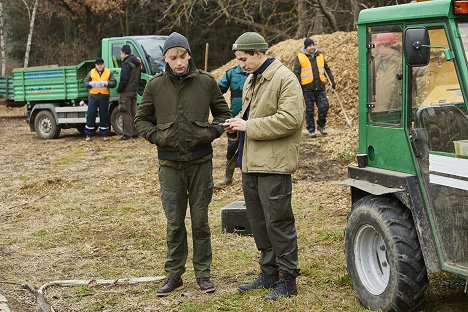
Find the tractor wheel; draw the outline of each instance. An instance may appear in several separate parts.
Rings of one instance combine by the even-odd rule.
[[[393,311],[414,311],[424,301],[425,291],[429,284],[426,268],[411,213],[396,200],[391,198],[371,196],[367,196],[356,202],[349,216],[345,232],[345,250],[347,267],[354,289],[363,305],[372,310]]]
[[[119,110],[119,107],[117,106],[112,110],[111,117],[111,124],[113,129],[116,134],[121,135],[123,134],[123,125],[122,116]]]
[[[45,110],[41,110],[36,116],[34,122],[35,131],[38,137],[42,139],[54,139],[59,137],[61,131],[61,127],[57,125],[56,121],[51,111]]]

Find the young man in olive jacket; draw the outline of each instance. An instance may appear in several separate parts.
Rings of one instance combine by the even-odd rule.
[[[157,146],[159,162],[160,195],[167,222],[167,254],[165,266],[167,277],[165,284],[157,291],[158,296],[165,296],[183,284],[181,276],[184,272],[188,252],[186,228],[184,222],[188,202],[190,206],[190,213],[192,224],[193,248],[193,264],[197,283],[202,291],[207,293],[214,292],[215,288],[210,279],[210,267],[212,259],[210,232],[208,221],[208,206],[211,200],[213,191],[212,166],[212,149],[211,142],[223,133],[223,128],[219,125],[231,116],[229,108],[215,80],[210,74],[196,68],[191,56],[191,52],[187,39],[174,31],[165,41],[163,51],[167,64],[165,73],[159,73],[150,80],[146,86],[135,120],[135,124],[139,133],[151,143]],[[208,118],[211,110],[213,122],[209,123]]]
[[[257,248],[261,252],[259,261],[261,274],[249,284],[240,285],[241,292],[259,288],[274,288],[272,292],[264,298],[268,301],[283,297],[289,297],[297,293],[296,278],[299,274],[297,236],[291,202],[292,190],[291,174],[298,168],[298,151],[304,120],[305,105],[300,85],[294,74],[278,60],[265,56],[269,46],[260,34],[253,32],[247,32],[240,36],[233,45],[233,51],[243,70],[252,74],[247,78],[243,91],[243,101],[240,116],[226,121],[224,126],[229,135],[236,134],[239,138],[239,146],[238,163],[242,170],[242,182],[247,214]]]

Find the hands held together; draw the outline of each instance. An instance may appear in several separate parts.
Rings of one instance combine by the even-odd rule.
[[[89,84],[90,87],[95,88],[103,88],[108,86],[108,82],[106,81],[90,81]]]
[[[238,117],[231,119],[224,120],[226,121],[220,125],[223,127],[225,131],[229,133],[233,133],[237,131],[240,131],[245,132],[246,130],[246,121],[240,118],[236,118]]]

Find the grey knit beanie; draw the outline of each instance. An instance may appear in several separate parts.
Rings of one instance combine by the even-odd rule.
[[[168,50],[175,47],[181,47],[187,50],[191,56],[191,52],[189,44],[187,38],[180,34],[176,32],[172,32],[166,39],[163,46],[163,55],[165,55],[167,51]]]
[[[254,32],[246,32],[239,37],[235,42],[232,47],[232,51],[257,51],[266,52],[269,47],[263,36],[258,33]]]

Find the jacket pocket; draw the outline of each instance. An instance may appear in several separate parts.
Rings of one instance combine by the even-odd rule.
[[[165,123],[157,124],[156,129],[157,127],[157,132],[156,136],[155,143],[158,147],[173,147],[176,140],[173,136],[174,129],[173,124],[174,126],[174,122],[167,122],[169,123]]]
[[[210,123],[206,121],[192,121],[192,135],[191,146],[194,147],[198,147],[203,146],[210,145],[212,141],[216,138],[216,135],[213,133],[217,131],[216,130],[212,128]]]

